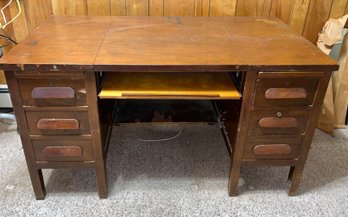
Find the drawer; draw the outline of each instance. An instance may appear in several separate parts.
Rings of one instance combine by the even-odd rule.
[[[31,112],[26,112],[27,124],[31,135],[54,135],[84,134],[90,134],[90,129],[88,116],[88,112],[79,111],[73,112],[74,111],[66,112]]]
[[[288,111],[280,110],[278,111],[251,111],[250,122],[248,133],[249,136],[256,136],[274,134],[274,135],[281,134],[297,134],[297,135],[305,133],[309,116],[311,111]]]
[[[315,75],[301,76],[297,77],[290,73],[271,73],[267,74],[263,73],[263,75],[257,79],[253,102],[253,106],[256,108],[270,108],[276,106],[309,106],[313,104],[314,99],[317,89],[321,77],[319,73],[315,73]]]
[[[256,139],[249,139],[246,144],[244,152],[244,159],[265,159],[269,160],[282,159],[288,159],[288,160],[297,158],[298,153],[300,149],[302,142],[302,137],[287,137],[283,136],[278,138]]]
[[[93,153],[91,141],[88,139],[57,139],[56,137],[53,139],[49,139],[49,138],[41,140],[32,140],[33,150],[34,148],[35,159],[38,161],[89,161],[93,160]]]
[[[43,79],[23,78],[19,78],[18,82],[23,105],[26,106],[52,107],[57,106],[86,106],[86,98],[85,81],[81,79]]]

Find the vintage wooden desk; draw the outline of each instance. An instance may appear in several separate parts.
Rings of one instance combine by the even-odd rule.
[[[110,132],[113,99],[159,99],[214,100],[219,113],[221,129],[227,143],[231,158],[229,182],[229,195],[236,195],[241,166],[250,165],[290,166],[289,183],[289,195],[295,194],[305,163],[331,72],[338,69],[336,63],[323,54],[312,44],[290,30],[288,26],[275,18],[251,17],[52,17],[41,25],[31,36],[11,50],[0,62],[5,71],[31,180],[37,199],[44,199],[45,190],[41,169],[52,168],[94,168],[96,172],[98,191],[101,198],[107,197],[107,186],[105,166],[107,137]]]

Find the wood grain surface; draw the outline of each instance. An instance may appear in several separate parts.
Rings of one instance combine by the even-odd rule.
[[[240,94],[235,87],[232,80],[227,73],[206,73],[202,72],[198,73],[126,73],[109,73],[100,94],[99,93],[100,98],[110,98],[127,99],[131,98],[136,99],[164,99],[168,98],[172,99],[176,98],[181,99],[240,99]]]
[[[128,70],[136,68],[146,71],[146,67],[161,67],[166,66],[173,67],[178,66],[183,67],[187,66],[193,70],[216,70],[216,68],[228,70],[251,70],[250,66],[259,70],[275,70],[279,67],[283,70],[336,70],[337,66],[335,62],[325,55],[309,42],[295,33],[286,25],[275,18],[255,17],[106,17],[53,17],[40,26],[40,30],[34,33],[22,43],[17,46],[1,60],[0,64],[9,64],[17,67],[51,65],[54,71],[56,65],[72,66],[77,65],[94,65],[97,70],[106,70],[109,65],[114,70]],[[25,54],[22,50],[26,50]]]
[[[246,67],[251,65],[266,70],[274,69],[278,66],[287,66],[291,69],[299,68],[303,69],[309,66],[317,65],[317,70],[322,70],[326,67],[330,70],[336,69],[335,62],[330,59],[309,42],[295,33],[285,24],[274,18],[252,17],[146,17],[139,18],[134,17],[113,17],[111,25],[94,63],[97,66],[115,66],[115,70],[121,70],[121,67],[134,66],[154,67],[166,65],[171,66],[185,65],[196,66],[204,64],[208,66],[228,66],[232,69],[251,69]]]

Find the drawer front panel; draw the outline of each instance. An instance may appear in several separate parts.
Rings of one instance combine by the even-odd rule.
[[[90,128],[88,116],[88,112],[81,112],[83,111],[75,112],[26,112],[27,122],[29,128],[30,134],[35,135],[61,135],[82,134],[90,134]]]
[[[290,111],[278,110],[280,111],[274,110],[276,111],[251,111],[250,122],[248,133],[249,136],[273,135],[282,134],[286,135],[288,134],[297,135],[305,133],[309,116],[311,111]]]
[[[257,80],[253,103],[254,108],[270,108],[276,106],[309,106],[313,104],[314,99],[321,76],[297,77],[299,78],[293,77],[286,78],[287,73],[283,73],[285,77],[281,78],[279,77],[262,77]]]
[[[78,79],[69,79],[71,80],[63,79],[41,79],[19,78],[18,81],[23,104],[25,106],[37,106],[41,107],[64,106],[86,106],[86,93],[84,80]]]
[[[89,161],[93,160],[93,156],[92,145],[90,140],[76,140],[60,139],[52,140],[48,139],[46,140],[33,140],[32,142],[36,160],[39,161]]]
[[[252,139],[248,140],[244,152],[244,159],[263,159],[267,160],[276,159],[284,159],[288,160],[297,158],[298,153],[301,146],[302,141],[302,137],[294,137],[282,138],[278,138],[266,139]]]

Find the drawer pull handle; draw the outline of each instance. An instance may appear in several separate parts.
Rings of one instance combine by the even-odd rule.
[[[75,90],[70,87],[34,87],[32,91],[32,98],[37,99],[45,99],[54,98],[67,99],[71,99],[75,98]]]
[[[82,155],[82,151],[81,147],[75,146],[57,146],[55,147],[45,147],[43,150],[43,155],[46,157],[56,157],[60,156],[67,157],[81,157]]]
[[[268,99],[306,99],[307,97],[307,91],[303,88],[270,88],[266,90],[265,94],[265,98]]]
[[[263,128],[298,128],[298,122],[296,118],[290,117],[281,117],[279,118],[277,114],[277,117],[265,117],[259,120],[259,126]]]
[[[253,149],[254,154],[257,155],[281,155],[290,154],[292,150],[291,146],[287,144],[263,144],[259,145],[256,145]]]
[[[75,119],[40,119],[37,124],[37,128],[40,129],[48,129],[52,130],[59,129],[79,129],[79,121]]]

